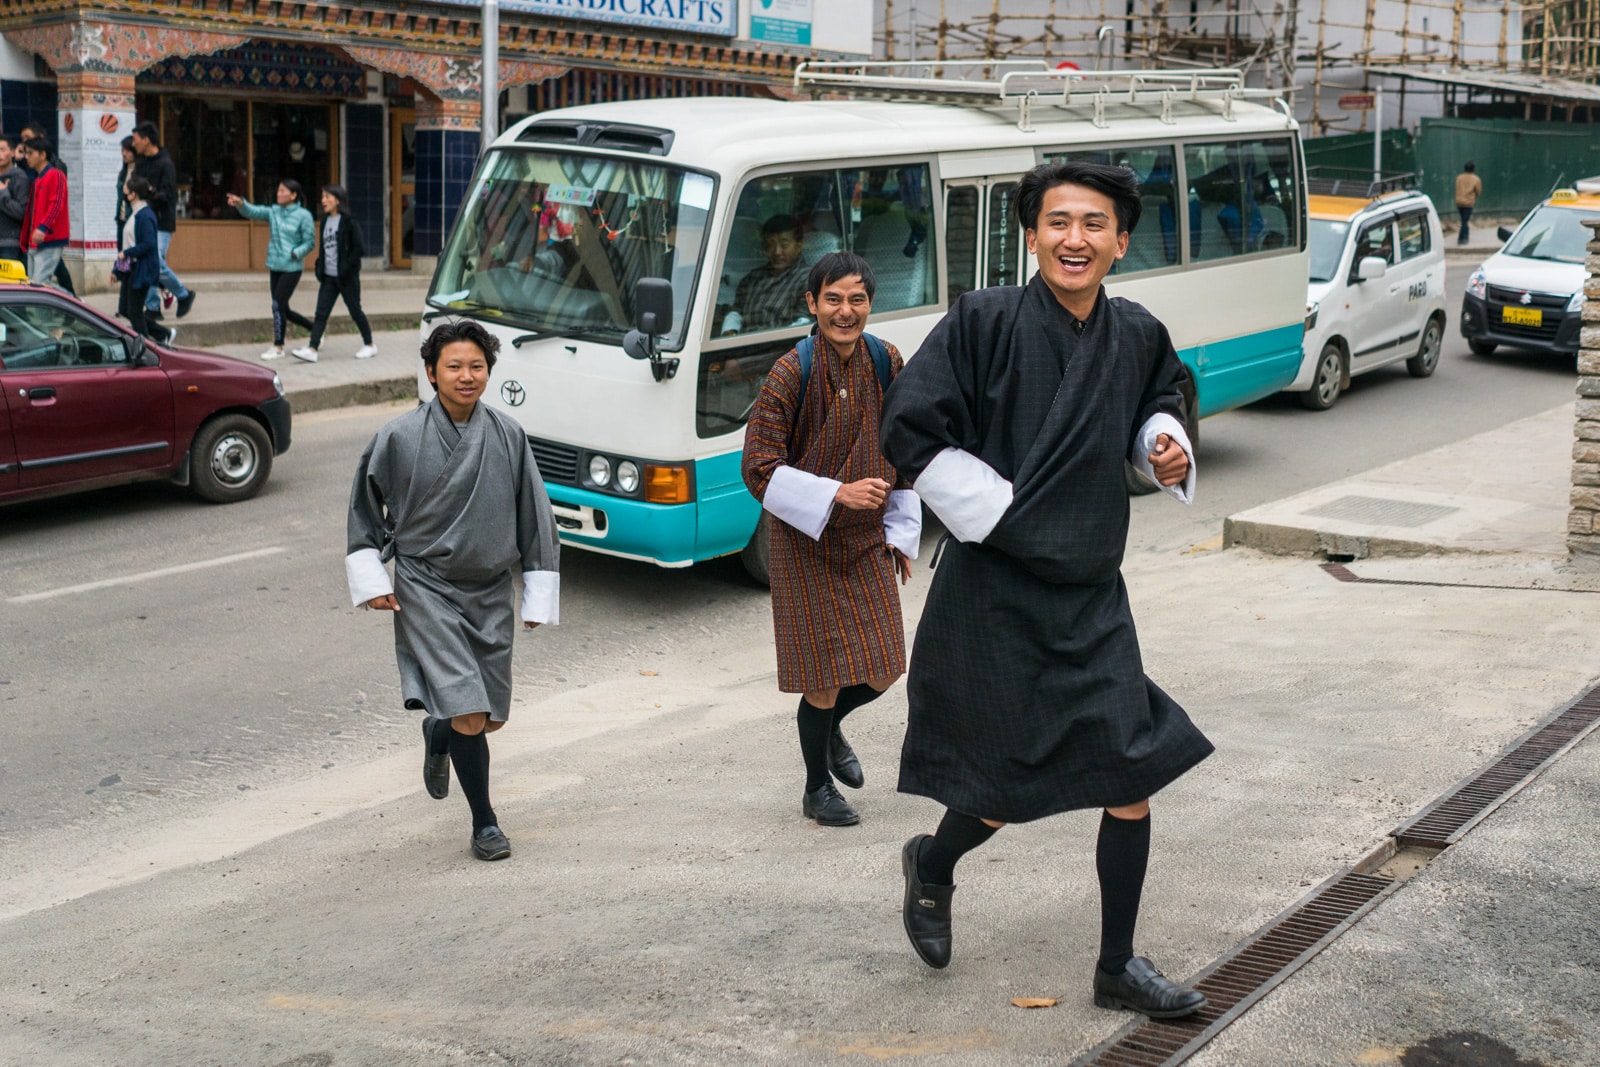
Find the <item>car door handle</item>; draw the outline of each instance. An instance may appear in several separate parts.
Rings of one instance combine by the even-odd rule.
[[[55,387],[43,386],[29,388],[25,394],[29,400],[34,400],[49,399],[55,397],[56,391]]]

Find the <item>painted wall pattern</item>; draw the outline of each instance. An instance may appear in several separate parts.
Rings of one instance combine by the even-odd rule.
[[[139,86],[236,90],[257,90],[283,93],[361,99],[366,94],[366,75],[364,69],[346,56],[327,49],[293,43],[254,41],[207,55],[188,54],[162,59],[138,74]]]

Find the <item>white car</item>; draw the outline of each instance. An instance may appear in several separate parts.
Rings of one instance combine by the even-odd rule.
[[[1443,232],[1431,200],[1417,191],[1389,192],[1374,198],[1321,195],[1308,196],[1310,263],[1307,316],[1301,370],[1285,391],[1298,393],[1303,407],[1322,411],[1332,406],[1352,378],[1403,359],[1412,377],[1429,377],[1438,364],[1446,322]]]
[[[1475,355],[1489,356],[1499,345],[1575,356],[1580,346],[1586,247],[1593,235],[1581,220],[1600,216],[1600,177],[1579,182],[1576,188],[1559,190],[1532,211],[1514,231],[1501,227],[1499,235],[1506,245],[1488,258],[1468,279],[1459,328]]]

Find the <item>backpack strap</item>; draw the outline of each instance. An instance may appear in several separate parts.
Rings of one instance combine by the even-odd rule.
[[[873,363],[881,388],[886,392],[890,384],[891,366],[886,345],[881,339],[869,333],[863,333],[863,338]],[[807,335],[795,347],[799,365],[801,394],[804,395],[814,358],[815,342],[815,333]]]

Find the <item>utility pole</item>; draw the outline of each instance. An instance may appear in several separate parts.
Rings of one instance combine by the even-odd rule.
[[[486,152],[498,134],[498,100],[499,96],[498,69],[499,7],[498,0],[482,0],[481,31],[482,36],[481,89],[481,152]]]

